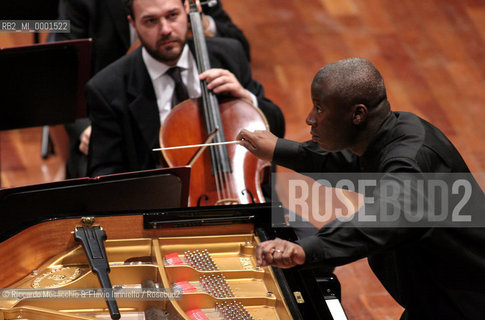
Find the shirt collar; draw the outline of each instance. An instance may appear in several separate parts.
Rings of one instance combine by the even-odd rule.
[[[145,64],[150,77],[152,81],[156,80],[166,72],[166,71],[172,67],[160,62],[154,58],[146,51],[145,47],[142,47],[142,57]],[[183,49],[182,53],[176,65],[183,70],[187,70],[189,67],[189,49],[187,43]]]
[[[369,165],[376,162],[385,146],[387,146],[392,140],[396,138],[391,133],[397,122],[398,121],[396,113],[392,112],[383,122],[380,127],[376,134],[372,139],[366,150],[362,156],[360,157],[361,161],[361,166]]]

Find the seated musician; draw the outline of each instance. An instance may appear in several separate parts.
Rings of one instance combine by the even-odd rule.
[[[388,197],[374,198],[374,204],[366,203],[358,213],[372,211],[377,222],[366,226],[358,220],[359,215],[353,215],[353,219],[336,219],[321,228],[316,235],[305,238],[294,243],[278,239],[261,243],[257,251],[257,260],[262,266],[271,265],[286,268],[304,264],[315,264],[329,266],[343,265],[366,257],[372,269],[389,293],[406,309],[401,319],[482,319],[485,313],[485,250],[485,232],[482,225],[476,222],[484,212],[481,208],[485,204],[483,193],[470,174],[470,183],[474,188],[472,219],[473,225],[458,228],[455,220],[443,227],[434,225],[422,225],[420,220],[411,224],[403,224],[403,217],[417,217],[416,213],[430,214],[411,205],[407,216],[404,208],[400,206],[399,219],[384,227],[382,217],[388,217],[393,206],[379,207],[379,201],[393,201]],[[431,173],[469,173],[467,166],[455,147],[437,128],[413,114],[391,111],[383,80],[378,70],[367,60],[360,58],[351,58],[324,66],[315,76],[311,86],[313,106],[306,120],[311,129],[312,141],[300,143],[279,139],[267,131],[250,132],[243,130],[238,137],[246,139],[241,143],[259,157],[301,172],[352,172],[349,177],[357,172],[380,173],[392,178],[393,183],[403,183],[399,176],[403,174],[410,178]],[[315,151],[315,144],[326,152]]]
[[[93,38],[92,69],[94,74],[98,72],[127,53],[131,47],[135,47],[138,43],[135,31],[130,27],[125,9],[121,0],[60,0],[59,5],[59,19],[69,20],[71,24],[71,33],[52,33],[48,38],[53,41],[58,41],[87,38]],[[70,138],[69,155],[66,166],[66,178],[83,177],[87,175],[87,156],[91,129],[89,119],[78,119],[75,123],[66,125],[66,129]],[[243,33],[233,22],[222,6],[221,1],[217,1],[215,7],[203,6],[203,13],[202,17],[204,30],[207,34],[219,37],[233,38],[240,42],[248,59],[250,58],[250,48],[247,40]]]
[[[239,42],[224,38],[207,38],[207,44],[209,57],[213,68],[199,75],[194,58],[193,43],[187,36],[188,27],[187,8],[180,0],[136,0],[124,1],[129,13],[129,21],[137,34],[142,46],[104,69],[89,81],[86,88],[89,115],[92,122],[92,132],[89,146],[88,173],[91,176],[155,168],[159,165],[159,155],[151,150],[159,146],[159,131],[161,123],[174,105],[174,97],[179,102],[188,97],[195,98],[200,96],[199,79],[207,80],[209,89],[218,95],[227,95],[247,100],[262,110],[268,121],[271,131],[282,137],[284,133],[284,118],[279,108],[265,97],[263,86],[251,78],[251,72],[246,56]],[[190,126],[189,118],[186,126]]]

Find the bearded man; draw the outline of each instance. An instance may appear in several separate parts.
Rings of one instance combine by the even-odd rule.
[[[208,89],[219,95],[228,95],[246,100],[261,109],[268,121],[271,131],[278,136],[283,137],[285,127],[281,109],[264,96],[264,90],[261,84],[252,79],[251,72],[245,53],[239,42],[231,39],[219,38],[207,39],[208,54],[212,68],[199,75],[194,57],[194,45],[192,39],[187,39],[188,25],[188,8],[181,0],[126,0],[125,5],[129,13],[129,21],[141,42],[141,47],[105,68],[89,81],[86,88],[89,116],[92,122],[92,132],[89,146],[88,175],[94,176],[131,171],[151,169],[160,165],[158,155],[151,150],[158,147],[159,131],[161,124],[173,106],[174,96],[177,92],[173,72],[177,73],[185,87],[188,98],[196,98],[200,96],[200,80],[208,81]]]

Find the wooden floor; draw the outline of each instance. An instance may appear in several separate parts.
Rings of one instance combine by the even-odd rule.
[[[264,84],[268,96],[283,109],[287,122],[287,138],[302,141],[309,138],[309,130],[304,121],[311,104],[309,93],[311,80],[317,70],[325,64],[351,56],[359,56],[370,59],[379,69],[385,78],[392,109],[414,112],[436,125],[453,141],[473,172],[485,172],[485,149],[481,141],[485,134],[485,72],[485,0],[431,0],[409,1],[369,0],[243,0],[224,0],[223,5],[250,40],[254,77]],[[40,155],[40,128],[0,133],[1,173],[1,186],[15,186],[63,179],[62,162],[57,155],[42,162]],[[364,259],[336,270],[343,289],[343,304],[350,320],[398,319],[402,309],[389,296],[375,278]],[[32,38],[30,34],[14,34],[2,33],[0,37],[0,47],[28,43]]]

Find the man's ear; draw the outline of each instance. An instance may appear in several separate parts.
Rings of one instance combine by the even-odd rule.
[[[356,125],[360,125],[364,123],[366,121],[368,113],[368,110],[366,106],[362,104],[358,104],[353,106],[353,124]]]
[[[185,0],[183,1],[184,3],[184,8],[187,14],[191,13],[190,12],[190,5],[189,0]]]

